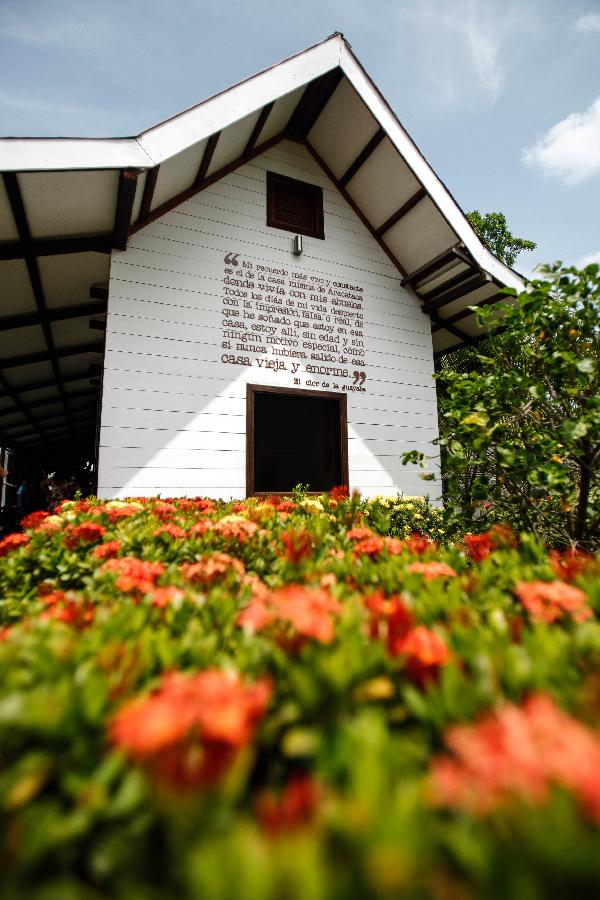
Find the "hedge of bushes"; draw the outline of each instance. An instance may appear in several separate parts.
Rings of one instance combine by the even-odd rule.
[[[597,559],[577,551],[550,552],[530,536],[499,527],[438,546],[439,515],[421,501],[379,499],[368,504],[336,492],[328,497],[224,503],[192,499],[65,502],[56,514],[34,513],[24,522],[24,531],[0,541],[0,774],[2,897],[51,899],[267,898],[536,898],[597,895],[600,879],[600,571]],[[411,533],[410,503],[425,520],[422,534]]]

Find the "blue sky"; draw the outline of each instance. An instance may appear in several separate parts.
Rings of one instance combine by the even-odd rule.
[[[600,0],[295,0],[119,0],[0,0],[0,134],[16,136],[57,135],[118,136],[136,133],[255,72],[340,30],[432,165],[465,210],[503,210],[514,233],[538,242],[538,250],[521,256],[516,267],[527,274],[537,262],[561,259],[569,264],[600,260]]]

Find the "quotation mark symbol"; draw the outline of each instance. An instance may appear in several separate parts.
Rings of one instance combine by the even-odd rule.
[[[361,386],[365,382],[366,378],[366,372],[354,370],[353,375],[354,379],[353,384],[357,385],[360,381]]]
[[[224,258],[225,265],[238,266],[238,253],[228,252]]]

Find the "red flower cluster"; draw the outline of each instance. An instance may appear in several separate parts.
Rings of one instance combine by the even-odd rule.
[[[332,488],[330,492],[330,497],[333,501],[337,502],[341,502],[345,500],[349,497],[349,487],[346,485],[339,485]]]
[[[520,799],[528,803],[539,804],[546,799],[553,784],[573,793],[593,823],[600,824],[600,737],[559,709],[550,697],[540,694],[531,697],[521,706],[506,704],[473,725],[454,726],[447,731],[444,741],[455,757],[437,757],[432,766],[432,796],[435,804],[455,807],[483,815],[509,802]]]
[[[231,763],[239,749],[249,742],[270,701],[272,689],[266,678],[248,686],[238,675],[211,669],[192,675],[177,672],[164,675],[156,692],[150,696],[134,699],[121,708],[110,724],[110,739],[131,758],[146,764],[159,776],[175,785],[196,787],[216,781]]]
[[[181,570],[183,577],[192,583],[206,587],[222,579],[231,574],[240,578],[245,575],[245,567],[241,561],[225,553],[216,552],[194,563],[187,563],[182,565]]]
[[[313,638],[322,643],[328,644],[333,640],[335,632],[335,623],[334,616],[341,612],[341,606],[326,590],[308,588],[298,585],[290,585],[276,590],[258,592],[247,607],[238,615],[237,624],[256,632],[273,627],[277,631],[283,627],[285,633],[279,636],[290,649],[295,649],[303,638]],[[294,641],[289,645],[286,638],[285,630],[291,628],[293,632]]]
[[[385,641],[389,654],[395,655],[393,649],[398,641],[406,635],[413,626],[414,618],[401,596],[395,595],[386,598],[382,591],[378,591],[364,598],[364,603],[370,614],[369,623],[369,634],[371,638]]]
[[[285,549],[285,555],[288,561],[293,564],[297,564],[304,558],[310,557],[312,553],[313,543],[313,538],[310,532],[305,529],[297,530],[289,529],[281,534],[281,540]]]
[[[508,526],[500,524],[496,524],[491,527],[488,532],[480,534],[473,534],[469,533],[464,535],[463,542],[468,556],[475,562],[480,562],[496,549],[510,547],[516,545],[516,539],[512,529]]]
[[[549,563],[555,575],[564,581],[571,582],[580,574],[595,567],[596,563],[594,556],[576,548],[571,547],[564,551],[552,550],[549,553]]]
[[[318,785],[309,774],[292,776],[279,795],[272,791],[264,791],[257,795],[255,802],[255,808],[260,823],[265,832],[272,836],[295,830],[311,824],[315,817],[319,795]]]
[[[106,560],[117,556],[121,549],[121,544],[117,539],[112,541],[109,541],[94,548],[92,554],[95,559]]]
[[[164,572],[165,568],[162,563],[145,561],[132,557],[127,556],[119,558],[111,559],[104,563],[100,570],[118,574],[116,581],[116,587],[125,593],[138,593],[143,594],[150,593],[154,588],[157,580]]]
[[[20,524],[23,529],[34,529],[38,527],[48,518],[50,514],[46,511],[40,510],[29,513],[21,520]]]
[[[67,525],[64,531],[63,544],[68,549],[73,549],[82,544],[95,543],[102,539],[107,530],[104,527],[96,523],[90,522],[85,522],[79,525]]]
[[[370,538],[374,536],[374,532],[369,528],[365,526],[358,526],[348,530],[347,535],[348,539],[354,541],[362,541]]]
[[[93,605],[63,591],[56,591],[41,596],[46,609],[40,614],[40,621],[57,621],[82,629],[94,621],[95,609]]]
[[[6,536],[0,540],[0,557],[4,557],[9,553],[29,543],[30,539],[28,535],[18,533],[14,533]]]
[[[559,581],[553,582],[519,582],[515,588],[515,594],[534,621],[551,623],[565,616],[570,616],[575,622],[582,622],[593,616],[592,610],[588,605],[588,599],[585,593],[577,587]]]

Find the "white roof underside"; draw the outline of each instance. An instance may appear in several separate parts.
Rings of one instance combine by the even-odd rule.
[[[59,438],[93,434],[97,398],[90,380],[90,365],[102,362],[102,331],[90,329],[90,317],[100,322],[104,317],[101,286],[108,284],[111,247],[124,246],[117,235],[136,229],[238,163],[270,141],[289,135],[307,143],[374,233],[407,205],[411,207],[377,238],[431,312],[434,349],[439,354],[478,338],[481,332],[469,307],[495,297],[503,286],[522,289],[521,279],[483,247],[462,212],[362,68],[341,35],[335,36],[130,139],[0,139],[0,320],[3,334],[0,355],[0,444],[31,447]],[[122,192],[125,169],[132,190]]]

